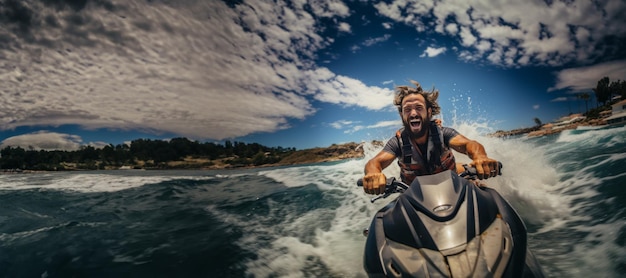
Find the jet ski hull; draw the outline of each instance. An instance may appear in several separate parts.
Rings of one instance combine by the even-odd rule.
[[[505,199],[494,189],[480,187],[448,170],[435,175],[418,177],[409,188],[396,199],[376,213],[370,226],[365,246],[364,267],[370,277],[542,277],[543,273],[534,256],[527,247],[526,227],[517,213]]]

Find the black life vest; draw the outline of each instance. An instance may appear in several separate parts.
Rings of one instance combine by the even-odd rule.
[[[404,183],[410,184],[416,176],[436,174],[448,170],[456,171],[456,165],[454,156],[452,151],[444,142],[443,133],[440,127],[431,121],[427,145],[426,156],[424,156],[416,145],[412,141],[408,132],[403,128],[396,132],[396,136],[399,141],[401,148],[402,157],[397,160],[401,170],[401,177]]]

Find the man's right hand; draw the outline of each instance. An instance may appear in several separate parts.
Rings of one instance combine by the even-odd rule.
[[[386,176],[382,173],[369,173],[371,174],[366,174],[363,178],[363,188],[366,193],[371,194],[383,194],[385,190],[386,184]]]

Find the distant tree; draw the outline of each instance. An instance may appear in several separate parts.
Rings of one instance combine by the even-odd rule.
[[[24,159],[26,151],[22,147],[13,148],[9,146],[5,148],[0,151],[0,156],[2,160],[0,164],[1,168],[6,169],[25,169],[25,163]]]
[[[231,156],[233,153],[233,145],[231,141],[227,140],[226,142],[225,140],[224,148],[226,152],[225,154],[228,156]]]
[[[577,95],[579,99],[585,101],[585,108],[586,106],[585,114],[587,114],[588,110],[588,101],[590,100],[590,96],[589,94],[585,92],[586,93],[581,93]]]
[[[609,77],[603,77],[603,78],[599,80],[596,86],[597,87],[592,90],[595,92],[598,104],[599,103],[606,104],[606,102],[610,100],[611,94],[610,82]]]
[[[535,117],[534,120],[534,121],[537,127],[538,126],[542,126],[542,122],[539,118]]]
[[[252,159],[252,163],[255,165],[261,165],[266,163],[266,157],[264,153],[262,152],[258,152]]]
[[[80,157],[81,157],[79,162],[88,162],[93,161],[98,159],[100,155],[99,154],[97,150],[92,146],[88,145],[88,146],[81,147]]]
[[[169,144],[175,151],[179,156],[184,157],[192,154],[197,152],[197,142],[193,142],[189,140],[186,138],[175,138],[171,140],[170,140]]]
[[[626,81],[622,81],[618,80],[611,83],[610,88],[611,94],[617,95],[621,96],[622,99],[626,99]]]
[[[296,148],[268,147],[256,143],[246,144],[248,143],[226,141],[224,145],[212,143],[201,143],[183,138],[175,138],[168,141],[161,140],[139,139],[132,141],[130,145],[124,144],[115,146],[111,144],[97,149],[92,146],[84,146],[75,151],[67,151],[55,150],[51,151],[28,149],[8,147],[0,150],[0,168],[7,169],[62,170],[67,169],[67,164],[73,164],[71,169],[106,169],[110,166],[118,167],[127,163],[134,164],[138,161],[144,161],[146,167],[170,167],[167,162],[180,160],[186,156],[203,157],[211,159],[230,157],[236,153],[237,157],[225,162],[234,165],[248,165],[253,164],[258,165],[274,163],[296,151]]]

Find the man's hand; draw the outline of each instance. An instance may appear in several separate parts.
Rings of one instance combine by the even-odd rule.
[[[477,171],[477,175],[480,180],[487,179],[491,177],[496,177],[499,173],[500,170],[498,161],[487,157],[482,157],[473,160],[470,164],[470,166],[475,167]]]
[[[366,174],[363,179],[363,188],[366,193],[371,194],[383,194],[385,190],[386,184],[386,176],[382,173],[372,173],[370,174]]]

